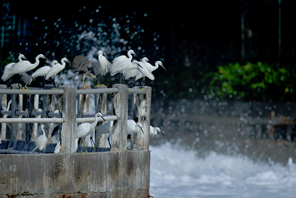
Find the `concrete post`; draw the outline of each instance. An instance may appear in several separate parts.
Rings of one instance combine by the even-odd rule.
[[[59,100],[59,105],[60,111],[62,114],[62,118],[65,120],[62,124],[61,137],[61,153],[67,154],[71,154],[75,152],[75,143],[76,123],[76,88],[71,86],[62,86],[59,88],[64,90],[64,94],[62,96]]]
[[[111,137],[112,142],[111,143],[111,150],[114,151],[126,151],[127,147],[127,128],[128,108],[128,87],[125,85],[120,84],[116,84],[111,87],[115,88],[119,89],[118,93],[114,96],[113,100],[116,116],[117,114],[118,119],[116,123],[117,123],[116,129],[115,130]]]

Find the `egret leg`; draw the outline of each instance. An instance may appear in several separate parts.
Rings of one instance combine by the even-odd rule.
[[[91,147],[95,147],[95,144],[93,140],[92,136],[90,136],[90,139],[93,146]]]
[[[111,149],[110,136],[110,134],[107,139],[109,144],[110,149]]]
[[[142,81],[140,88],[143,89],[145,86],[145,76],[144,78],[143,76]]]

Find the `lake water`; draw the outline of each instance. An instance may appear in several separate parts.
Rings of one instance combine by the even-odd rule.
[[[186,149],[176,144],[164,143],[157,146],[150,146],[151,154],[150,194],[155,198],[179,198],[212,197],[251,198],[280,198],[278,197],[296,198],[296,168],[294,159],[289,159],[286,164],[275,163],[271,161],[267,162],[255,162],[246,156],[240,155],[225,155],[214,152],[210,152],[204,157],[198,157],[198,150]]]

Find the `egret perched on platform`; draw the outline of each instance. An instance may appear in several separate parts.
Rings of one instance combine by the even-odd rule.
[[[31,76],[32,78],[36,78],[40,76],[46,76],[49,71],[54,65],[58,63],[58,62],[57,60],[54,60],[51,62],[51,66],[44,66],[36,70]]]
[[[133,120],[127,120],[127,134],[130,134],[138,132],[140,130],[144,133],[143,129],[143,125],[141,123],[137,122],[136,122]]]
[[[154,80],[154,77],[153,79],[149,78],[150,72],[152,75],[152,72],[156,70],[160,66],[164,68],[166,70],[161,61],[157,61],[155,62],[155,66],[154,66],[149,63],[148,62],[148,58],[143,58],[142,61],[143,65],[144,63],[145,69],[146,67],[148,71],[143,72],[142,70],[145,70],[141,68],[138,68],[142,71],[137,73],[139,74],[136,75],[136,79],[134,80],[137,80],[144,77],[148,77],[150,80]],[[146,75],[147,74],[149,75]]]
[[[5,76],[3,74],[2,79],[4,81],[6,81],[11,77],[16,74],[18,74],[26,72],[34,69],[38,66],[40,62],[39,59],[42,58],[46,59],[46,58],[43,54],[39,54],[35,59],[36,60],[35,63],[31,63],[28,61],[27,60],[23,60],[19,62],[12,65],[10,69],[8,69]]]
[[[150,125],[150,135],[157,135],[159,133],[163,135],[164,137],[165,135],[164,134],[159,127],[154,127]]]
[[[5,79],[5,78],[7,74],[7,72],[12,66],[13,65],[17,62],[15,60],[14,62],[7,64],[4,69],[3,74],[1,78],[2,80]],[[21,59],[26,59],[26,57],[22,54],[20,53],[18,57],[19,62],[23,60]]]
[[[128,57],[123,55],[120,56],[115,58],[113,61],[112,65],[110,69],[111,76],[113,76],[117,74],[118,73],[123,73],[127,70],[134,68],[133,64],[132,63],[132,54],[136,54],[135,53],[133,50],[129,50],[127,54],[128,54]]]
[[[98,112],[98,113],[95,114],[95,120],[94,122],[90,124],[91,123],[83,123],[79,125],[76,129],[76,138],[82,138],[95,133],[95,128],[99,120],[98,118],[100,117],[105,121],[106,121],[102,115],[102,114]]]
[[[111,63],[107,60],[105,56],[103,56],[103,51],[101,50],[99,51],[98,52],[98,61],[100,70],[100,74],[102,75],[106,75],[109,71],[111,67]]]
[[[54,65],[52,67],[48,72],[45,78],[45,80],[47,80],[51,77],[54,76],[54,77],[61,71],[65,68],[66,64],[67,61],[69,63],[68,59],[64,57],[64,58],[61,59],[61,63],[63,64],[57,63]],[[54,83],[55,85],[55,81],[54,79]]]
[[[73,61],[72,65],[72,69],[73,73],[79,72],[77,73],[82,74],[83,74],[83,85],[84,83],[86,89],[86,87],[90,87],[85,81],[86,76],[92,77],[92,78],[96,79],[96,76],[89,71],[88,66],[94,61],[90,61],[87,57],[83,56],[76,56]]]
[[[42,123],[41,127],[43,134],[38,137],[35,142],[35,146],[37,146],[30,152],[32,153],[37,149],[39,149],[39,151],[45,151],[46,148],[48,143],[48,140],[45,133],[44,126]]]

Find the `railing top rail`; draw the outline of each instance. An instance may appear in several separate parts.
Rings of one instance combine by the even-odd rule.
[[[136,88],[129,88],[128,92],[131,93],[143,94],[147,94],[146,93],[145,87],[144,89]]]
[[[76,94],[90,94],[105,93],[109,93],[109,94],[113,93],[117,93],[118,91],[118,89],[116,88],[102,88],[100,89],[80,89],[76,90]]]
[[[0,89],[0,94],[64,94],[64,90],[62,89],[33,89],[27,90],[11,89]]]
[[[27,90],[11,89],[0,89],[0,94],[64,94],[64,90],[62,89],[46,89],[34,88],[32,89]],[[106,94],[116,93],[118,92],[118,88],[104,88],[100,89],[80,89],[76,90],[76,94],[89,94],[108,93]],[[145,89],[133,88],[129,88],[128,91],[129,93],[146,94],[146,90]]]

